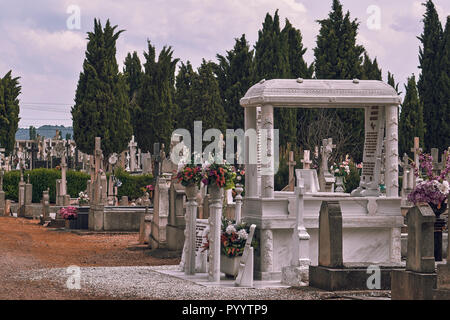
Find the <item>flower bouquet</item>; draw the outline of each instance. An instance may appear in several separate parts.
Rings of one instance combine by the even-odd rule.
[[[176,180],[184,186],[186,187],[188,186],[195,185],[199,186],[201,181],[202,181],[203,176],[202,169],[201,165],[191,164],[184,164],[186,165],[182,166],[175,177]]]
[[[203,185],[215,185],[220,188],[230,189],[234,188],[235,179],[236,177],[236,173],[234,167],[230,165],[226,164],[220,164],[214,163],[212,164],[207,164],[204,170],[204,174],[202,179]]]
[[[77,219],[78,213],[77,215],[78,211],[77,208],[69,206],[70,207],[62,208],[60,209],[59,213],[63,219],[68,220],[72,220]]]
[[[243,222],[236,224],[234,220],[226,219],[228,218],[222,217],[221,238],[221,253],[226,256],[232,258],[242,256],[248,236],[250,231],[250,227],[247,223]],[[209,238],[208,240],[209,232],[206,235],[206,241],[203,247],[204,251],[205,250],[209,249]],[[252,242],[252,247],[256,248],[257,243],[254,238]]]
[[[81,206],[85,204],[89,203],[89,199],[88,194],[84,192],[80,192],[79,194],[78,201],[79,205]]]
[[[418,183],[414,189],[408,196],[408,200],[415,204],[422,203],[428,203],[435,213],[438,216],[444,212],[447,206],[446,200],[450,190],[448,178],[448,175],[450,171],[450,154],[447,158],[445,167],[439,176],[435,176],[433,173],[432,155],[424,154],[420,154],[420,168],[424,169],[426,175],[422,175],[416,168],[415,175],[423,181]]]

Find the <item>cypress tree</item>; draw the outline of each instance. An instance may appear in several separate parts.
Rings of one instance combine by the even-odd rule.
[[[167,148],[169,145],[172,132],[174,128],[174,122],[173,118],[175,114],[173,101],[174,85],[174,74],[176,65],[179,60],[172,58],[173,52],[171,47],[164,47],[159,54],[158,61],[155,60],[156,55],[154,46],[148,40],[148,52],[144,52],[145,61],[144,68],[145,72],[142,78],[142,87],[139,93],[138,99],[139,110],[140,114],[136,118],[136,139],[143,152],[153,151],[153,147],[154,143],[164,143]]]
[[[0,78],[0,147],[5,148],[5,154],[8,156],[13,153],[15,142],[15,135],[18,128],[20,107],[19,106],[19,101],[18,97],[21,92],[21,87],[19,84],[19,77],[13,78],[11,70],[2,78]]]
[[[364,61],[362,67],[362,79],[365,80],[382,80],[382,70],[379,68],[378,63],[376,58],[372,61],[368,55],[366,51],[364,54]]]
[[[396,83],[395,80],[393,73],[392,75],[388,70],[388,76],[387,83],[393,87],[399,96],[402,92],[399,91],[399,83]]]
[[[136,132],[136,117],[138,117],[140,113],[140,109],[137,103],[137,98],[138,92],[142,84],[142,77],[143,75],[141,63],[136,51],[135,51],[132,56],[130,52],[125,59],[124,64],[123,72],[124,76],[127,86],[127,90],[130,108],[130,115],[133,128],[133,131]]]
[[[314,50],[315,58],[315,66],[316,78],[321,79],[350,79],[357,78],[361,79],[363,75],[363,70],[362,66],[364,49],[361,45],[356,45],[356,40],[359,23],[356,19],[351,21],[349,10],[344,17],[342,5],[339,0],[333,0],[332,9],[327,19],[317,21],[321,26],[319,34],[317,37],[317,46]],[[361,161],[364,142],[364,111],[360,109],[352,110],[338,110],[336,113],[342,122],[347,124],[350,129],[348,132],[349,139],[343,149],[344,153],[348,153],[357,161]],[[329,115],[334,114],[334,110],[323,111]]]
[[[193,94],[192,87],[194,80],[197,75],[193,69],[189,60],[185,63],[187,64],[181,63],[178,73],[176,77],[176,89],[174,97],[174,101],[177,107],[177,113],[174,118],[176,122],[176,128],[185,129],[189,130],[193,135],[193,121],[194,117]]]
[[[240,99],[244,96],[247,91],[253,84],[253,71],[252,67],[253,59],[253,50],[251,50],[244,34],[239,38],[235,40],[235,44],[233,49],[227,52],[225,56],[217,54],[218,64],[213,64],[214,69],[219,85],[224,107],[227,114],[227,128],[233,129],[244,128],[244,114],[243,109],[240,105]]]
[[[75,99],[75,104],[72,109],[74,136],[77,146],[83,153],[93,154],[95,146],[95,137],[102,137],[102,149],[106,160],[111,153],[119,153],[126,149],[132,134],[132,127],[130,117],[128,96],[124,77],[119,73],[116,58],[116,42],[122,31],[115,32],[117,26],[112,27],[108,20],[103,30],[100,20],[94,19],[94,32],[88,32],[88,41],[85,59],[83,65],[83,70],[80,74]]]
[[[439,79],[437,83],[437,99],[439,108],[437,118],[439,125],[438,127],[429,127],[429,130],[433,130],[436,131],[437,141],[435,147],[440,149],[442,152],[450,146],[450,124],[449,120],[450,116],[450,16],[448,16],[445,28],[441,53]]]
[[[258,39],[255,45],[255,58],[254,62],[255,66],[255,79],[259,80],[264,79],[268,80],[273,79],[286,79],[291,78],[291,67],[289,61],[289,46],[288,39],[292,28],[288,25],[283,33],[280,28],[278,9],[272,17],[268,12],[263,24],[263,28],[258,33]],[[280,146],[285,146],[289,143],[295,144],[297,141],[297,109],[275,108],[274,113],[274,127],[279,130],[279,142]],[[303,51],[303,46],[296,48],[293,43],[292,50],[297,50]],[[300,68],[303,66],[295,65],[293,70]]]
[[[193,109],[193,117],[192,122],[197,121],[202,121],[202,127],[204,131],[213,128],[218,129],[225,135],[227,117],[224,108],[220,93],[218,82],[214,75],[212,62],[208,62],[203,59],[201,66],[198,69],[198,76],[194,77],[192,84],[193,99],[192,103]]]
[[[419,100],[415,77],[413,74],[408,80],[405,86],[406,94],[402,106],[399,122],[399,149],[401,156],[405,153],[409,154],[412,147],[413,147],[414,137],[419,137],[423,147],[424,128],[423,113],[423,105]]]
[[[440,140],[439,137],[440,133],[437,129],[441,121],[439,118],[439,111],[438,88],[437,84],[441,73],[440,58],[440,53],[442,46],[443,30],[435,7],[432,1],[428,0],[424,5],[426,9],[424,16],[424,28],[423,32],[418,38],[422,44],[419,53],[419,59],[421,72],[418,83],[419,96],[423,104],[424,112],[424,121],[428,129],[425,133],[425,141],[424,145],[428,149],[438,146]]]

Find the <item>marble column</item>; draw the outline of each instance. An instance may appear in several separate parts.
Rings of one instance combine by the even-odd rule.
[[[195,185],[186,187],[186,195],[188,200],[187,205],[185,219],[186,219],[185,236],[186,250],[184,270],[186,275],[194,275],[196,268],[195,262],[196,254],[196,224],[198,203],[197,203],[196,199],[198,191],[198,187]]]
[[[210,207],[209,228],[210,226],[209,241],[209,261],[208,282],[220,282],[220,263],[221,245],[220,241],[221,233],[221,228],[222,220],[221,222],[222,212],[222,198],[223,188],[219,188],[213,185],[209,187],[211,199],[209,209]]]
[[[245,183],[246,197],[258,197],[257,182],[257,145],[256,122],[256,107],[246,107],[245,110]]]
[[[262,155],[261,164],[261,198],[274,198],[274,152],[277,152],[274,149],[274,129],[273,106],[269,105],[265,105],[261,108],[262,110],[261,123],[262,130],[261,135],[261,157]]]
[[[385,110],[386,110],[386,160],[385,164],[386,166],[385,173],[386,195],[388,197],[398,197],[398,159],[399,155],[398,148],[398,107],[394,105],[392,106],[387,106]]]

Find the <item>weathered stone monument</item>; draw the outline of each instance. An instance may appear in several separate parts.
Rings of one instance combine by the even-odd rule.
[[[167,227],[167,237],[168,249],[173,251],[182,250],[184,245],[185,239],[184,233],[186,224],[184,204],[185,200],[185,187],[175,181],[172,181],[169,190],[169,217]]]
[[[359,263],[344,264],[343,253],[343,223],[341,206],[338,201],[323,201],[320,209],[319,226],[319,266],[309,266],[309,286],[329,291],[354,290],[365,290],[374,289],[389,290],[391,285],[391,271],[401,269],[401,264],[381,264]],[[368,270],[376,269],[379,274],[379,278],[378,287],[372,288],[369,284],[370,277]]]
[[[59,206],[68,206],[70,203],[70,195],[67,194],[67,166],[68,168],[66,161],[66,154],[63,150],[61,160],[61,179],[56,181],[56,205]]]
[[[332,137],[327,139],[323,139],[321,149],[321,156],[322,160],[320,169],[319,180],[320,190],[323,192],[334,192],[334,185],[336,180],[333,174],[329,172],[328,161],[333,149],[336,147],[332,142]]]
[[[95,169],[92,176],[93,183],[91,189],[92,196],[90,204],[88,224],[89,226],[89,230],[102,231],[104,227],[104,204],[107,198],[102,199],[103,192],[102,191],[102,176],[100,172],[102,155],[101,144],[101,140],[100,136],[95,138],[94,163]],[[106,175],[103,179],[106,180]]]
[[[436,288],[436,280],[434,250],[434,231],[435,215],[429,206],[427,204],[412,207],[407,214],[408,236],[408,246],[406,264],[406,270],[397,270],[392,272],[392,286],[391,295],[393,300],[430,300],[433,296],[432,288]]]
[[[154,197],[154,212],[153,219],[151,225],[150,245],[153,250],[158,248],[163,249],[167,249],[167,228],[169,213],[169,189],[171,181],[171,176],[162,175],[157,178],[156,183]]]

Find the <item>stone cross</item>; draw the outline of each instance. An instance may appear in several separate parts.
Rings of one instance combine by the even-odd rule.
[[[295,160],[294,159],[294,153],[295,152],[291,151],[289,153],[289,159],[288,163],[289,169],[289,191],[294,191],[295,183],[295,178],[294,173],[295,165],[297,164]]]
[[[302,160],[301,161],[303,164],[303,169],[310,169],[310,166],[312,162],[310,159],[310,150],[304,150],[304,156]]]
[[[415,137],[414,140],[414,146],[411,150],[414,154],[414,160],[417,171],[418,170],[420,169],[419,158],[420,153],[422,152],[422,148],[420,148],[420,141],[419,137]]]

